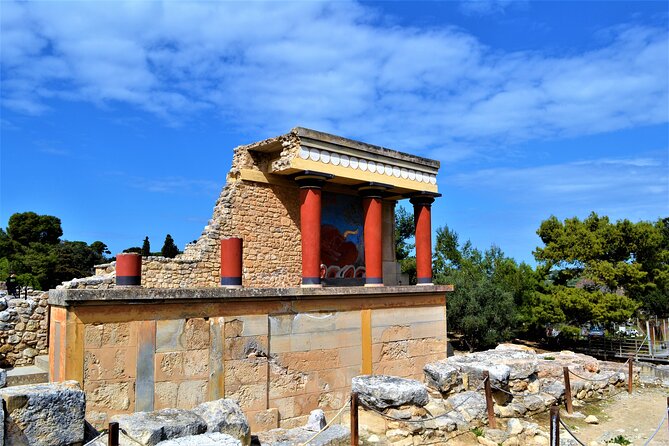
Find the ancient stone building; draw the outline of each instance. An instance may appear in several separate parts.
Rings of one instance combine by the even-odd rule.
[[[111,287],[107,289],[63,288],[51,291],[50,346],[51,380],[77,379],[86,391],[88,420],[102,426],[111,414],[171,407],[190,408],[202,401],[225,397],[237,398],[255,429],[297,425],[316,407],[332,413],[346,403],[353,375],[379,373],[420,378],[423,364],[446,356],[446,287],[431,284],[431,204],[438,195],[436,181],[439,162],[299,127],[287,134],[235,149],[232,166],[212,217],[199,239],[175,259],[143,258],[140,286]],[[394,206],[399,199],[408,199],[414,204],[418,287],[400,282],[394,251]],[[235,255],[227,247],[221,253],[222,240],[233,236],[244,240],[240,253],[241,277],[227,277],[220,268]],[[127,278],[117,265],[116,281],[122,278]],[[243,288],[220,287],[240,284]]]

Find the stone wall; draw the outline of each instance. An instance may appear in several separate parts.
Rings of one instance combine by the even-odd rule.
[[[29,289],[27,297],[15,298],[6,295],[0,297],[0,367],[9,367],[30,365],[34,363],[34,356],[48,354],[48,293]]]
[[[395,370],[406,376],[420,377],[424,363],[444,358],[446,354],[445,287],[408,287],[304,289],[299,288],[226,290],[221,288],[165,290],[140,289],[86,290],[52,290],[52,340],[50,354],[52,380],[77,379],[87,394],[87,419],[96,426],[104,426],[111,415],[172,407],[189,409],[203,402],[225,397],[237,400],[255,430],[303,425],[312,409],[322,409],[329,417],[343,406],[350,392],[351,378],[362,373]],[[73,306],[65,306],[69,295]],[[407,338],[397,340],[395,333]]]

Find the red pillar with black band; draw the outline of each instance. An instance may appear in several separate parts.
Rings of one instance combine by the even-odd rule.
[[[220,239],[221,251],[221,268],[220,283],[223,288],[242,288],[242,267],[243,239],[232,237]]]
[[[302,257],[302,287],[321,287],[321,255],[320,251],[321,237],[321,193],[323,182],[333,176],[305,171],[303,175],[299,175],[295,178],[300,188],[300,222]]]
[[[365,280],[365,286],[372,287],[379,286],[383,286],[382,242],[382,209],[381,190],[377,188],[369,187],[360,189],[363,196],[364,227],[363,229],[366,279]]]
[[[417,285],[432,285],[432,256],[431,233],[431,205],[434,201],[434,196],[430,195],[419,195],[411,198],[410,201],[414,207],[416,258]]]
[[[137,253],[122,253],[116,255],[116,286],[141,286],[141,276],[142,256]]]

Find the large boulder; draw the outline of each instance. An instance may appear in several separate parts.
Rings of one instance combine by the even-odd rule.
[[[456,394],[448,398],[446,402],[448,406],[459,413],[467,423],[473,420],[482,420],[487,417],[485,396],[482,393],[474,391],[464,391]]]
[[[313,437],[314,432],[301,428],[296,428],[292,429],[275,429],[265,432],[258,433],[258,439],[263,446],[292,446],[304,444]],[[348,446],[350,443],[350,430],[344,426],[338,425],[332,425],[307,444],[310,446]]]
[[[231,399],[221,399],[203,403],[193,409],[193,412],[202,418],[205,422],[207,426],[207,432],[217,432],[227,434],[239,440],[243,446],[250,446],[251,438],[251,431],[247,420],[238,403]]]
[[[415,380],[382,375],[363,375],[352,378],[352,391],[358,394],[360,401],[366,406],[379,410],[384,410],[388,408],[409,405],[423,407],[430,401],[426,387],[421,383]]]
[[[0,389],[0,397],[4,402],[6,413],[4,424],[5,431],[4,435],[5,443],[11,445],[47,446],[61,444],[76,444],[84,441],[85,395],[76,381],[66,381],[59,383],[23,385]]]
[[[443,393],[446,393],[462,384],[462,378],[459,369],[445,361],[426,364],[424,370],[425,379],[428,386],[438,390]]]
[[[163,410],[151,412],[139,412],[127,415],[115,415],[111,420],[119,423],[119,428],[124,431],[126,435],[138,443],[144,446],[154,446],[163,441],[193,435],[203,434],[207,429],[207,425],[203,419],[191,411],[180,409],[163,409]]]
[[[469,388],[471,389],[480,385],[484,378],[484,372],[488,371],[491,385],[498,387],[507,387],[511,371],[509,366],[502,364],[498,364],[479,354],[471,354],[469,355],[457,356],[451,357],[446,360],[448,364],[456,368],[462,373],[466,373],[469,377]]]
[[[229,435],[218,432],[213,432],[211,433],[207,433],[177,438],[160,442],[158,446],[243,446],[240,440]]]

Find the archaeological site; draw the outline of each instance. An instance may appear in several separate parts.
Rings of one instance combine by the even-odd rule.
[[[577,405],[637,385],[663,383],[662,370],[602,361],[572,352],[538,353],[528,347],[506,344],[489,351],[447,357],[446,303],[452,287],[432,284],[431,207],[439,197],[436,178],[440,162],[300,127],[286,134],[236,148],[230,170],[212,216],[199,238],[174,259],[120,253],[113,264],[98,265],[94,276],[69,281],[46,293],[33,292],[29,298],[0,298],[0,344],[7,368],[38,365],[37,359],[49,354],[43,383],[27,384],[10,372],[0,372],[0,397],[3,405],[0,435],[6,445],[322,445],[376,444],[409,445],[445,444],[480,428],[479,445],[548,445],[552,434],[528,418],[559,404]],[[394,214],[397,201],[406,199],[414,207],[417,283],[411,286],[395,258]],[[566,369],[578,375],[565,383]]]

